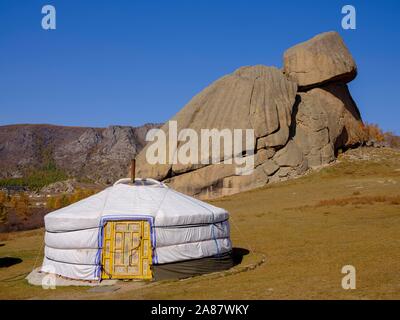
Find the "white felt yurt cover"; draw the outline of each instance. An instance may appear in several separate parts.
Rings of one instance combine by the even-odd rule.
[[[97,280],[101,278],[101,261],[102,231],[106,222],[112,220],[146,220],[150,222],[153,253],[153,264],[162,264],[214,256],[231,251],[230,233],[228,220],[229,216],[227,211],[178,192],[157,181],[150,179],[137,179],[134,185],[126,184],[130,179],[122,179],[112,186],[92,196],[68,206],[45,215],[45,256],[41,271],[54,273],[74,279]]]

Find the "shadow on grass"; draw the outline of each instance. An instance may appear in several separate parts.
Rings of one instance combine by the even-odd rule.
[[[231,252],[224,253],[214,256],[182,261],[163,264],[156,264],[152,266],[154,280],[163,280],[182,279],[204,274],[227,270],[241,263],[245,255],[250,254],[248,249],[234,247]]]
[[[0,258],[0,268],[8,267],[21,263],[23,260],[19,258],[9,257],[2,257],[4,258]]]
[[[241,263],[243,259],[243,256],[248,255],[250,251],[246,249],[242,248],[238,248],[234,247],[233,249],[232,247],[232,257],[234,265],[237,265]]]

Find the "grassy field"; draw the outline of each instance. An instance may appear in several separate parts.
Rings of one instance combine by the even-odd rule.
[[[4,234],[0,234],[0,258],[8,257],[19,258],[22,262],[9,267],[0,268],[0,299],[44,299],[48,298],[65,299],[260,299],[400,299],[400,152],[389,149],[357,149],[340,156],[337,163],[299,179],[288,181],[213,201],[215,205],[224,207],[231,212],[231,233],[234,247],[249,249],[251,254],[245,255],[242,264],[229,274],[216,274],[178,281],[144,283],[140,282],[121,282],[114,286],[114,292],[96,292],[86,287],[72,287],[47,290],[27,284],[23,277],[35,266],[40,265],[42,257],[43,230]],[[344,290],[341,286],[342,275],[341,270],[344,265],[352,265],[356,268],[357,284],[356,290]],[[262,256],[267,260],[261,263]]]

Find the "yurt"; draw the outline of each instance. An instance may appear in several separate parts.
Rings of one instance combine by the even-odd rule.
[[[233,264],[229,224],[229,215],[227,211],[178,192],[158,181],[151,179],[134,179],[126,178],[118,181],[112,186],[92,196],[68,206],[45,215],[45,256],[41,270],[72,279],[89,280],[116,279],[155,279],[180,278],[230,268]]]

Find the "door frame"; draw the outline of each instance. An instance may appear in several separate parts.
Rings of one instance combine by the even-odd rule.
[[[150,238],[152,254],[152,264],[157,264],[157,260],[158,261],[155,249],[156,247],[156,238],[154,224],[154,217],[147,215],[105,215],[101,217],[99,224],[98,241],[98,250],[96,254],[96,260],[95,277],[100,280],[102,276],[102,254],[103,250],[104,228],[106,223],[110,221],[112,222],[121,221],[146,221],[149,223],[150,231]]]

